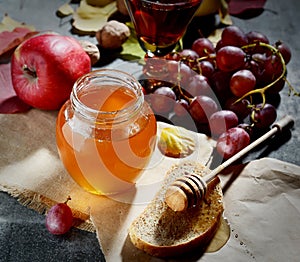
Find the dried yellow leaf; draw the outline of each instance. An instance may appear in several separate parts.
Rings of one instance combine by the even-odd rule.
[[[219,28],[215,30],[208,36],[208,39],[216,46],[218,42],[221,38],[221,37],[223,30],[224,29]]]
[[[230,15],[228,9],[228,4],[226,0],[219,0],[221,1],[221,5],[219,9],[219,14],[220,20],[223,24],[228,25],[232,25],[233,23]]]
[[[163,128],[161,132],[160,138],[158,142],[158,147],[163,154],[170,157],[178,158],[182,158],[187,156],[194,152],[195,148],[195,141],[192,139],[190,134],[187,129],[180,127],[176,126],[172,127]]]
[[[72,24],[73,28],[79,33],[90,33],[95,34],[99,29],[103,27],[107,20],[107,19],[105,16],[97,18],[89,19],[84,19],[80,16],[78,14],[74,13],[73,18],[74,20]]]
[[[228,0],[203,0],[203,1],[199,7],[195,15],[198,16],[204,16],[212,14],[219,14],[220,20],[223,24],[227,25],[231,25],[232,23],[232,21],[230,15],[228,11]]]
[[[57,16],[62,18],[73,14],[74,13],[74,9],[72,7],[69,3],[70,2],[68,2],[64,4],[59,7],[56,13]]]
[[[96,33],[99,29],[103,27],[107,20],[110,15],[117,10],[115,2],[110,3],[107,5],[103,7],[98,7],[92,6],[87,4],[86,0],[81,0],[80,5],[74,13],[73,16],[73,21],[72,25],[75,29],[77,32],[90,33]]]
[[[5,14],[0,24],[0,32],[7,31],[13,31],[15,28],[20,27],[24,27],[30,29],[31,31],[35,31],[35,27],[31,25],[28,25],[22,22],[17,21],[11,18],[9,15]]]
[[[197,11],[195,15],[198,16],[204,16],[217,13],[221,5],[221,0],[203,0]]]
[[[82,18],[87,19],[91,19],[96,18],[100,16],[107,16],[117,10],[115,2],[112,2],[102,7],[90,6],[92,5],[87,4],[86,0],[81,0],[80,4],[76,11],[77,14]]]

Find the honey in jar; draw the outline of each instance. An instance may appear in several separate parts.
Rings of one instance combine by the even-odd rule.
[[[60,157],[66,169],[72,178],[83,188],[92,193],[104,195],[115,194],[126,190],[132,187],[149,161],[156,143],[156,122],[155,117],[149,105],[145,102],[141,86],[135,78],[124,72],[110,69],[94,70],[76,81],[73,88],[70,98],[60,109],[57,120],[56,133],[57,146]]]

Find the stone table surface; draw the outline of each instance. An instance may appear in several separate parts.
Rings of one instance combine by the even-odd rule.
[[[44,216],[19,204],[14,198],[0,191],[0,261],[100,261],[105,261],[95,234],[76,229],[72,229],[68,234],[59,237],[49,234],[45,227]],[[271,41],[282,40],[288,43],[292,51],[292,59],[288,66],[288,78],[291,84],[299,90],[300,84],[300,37],[299,22],[300,0],[288,0],[282,1],[268,0],[262,13],[255,17],[247,19],[232,17],[234,24],[238,25],[245,31],[255,30],[265,33]],[[48,1],[42,0],[0,0],[0,19],[6,13],[16,20],[35,25],[38,30],[52,30],[67,35],[73,35],[70,31],[70,20],[60,20],[55,16],[56,9],[66,1],[62,0],[54,0]],[[300,165],[300,130],[299,97],[289,97],[286,88],[281,93],[281,100],[277,107],[278,117],[288,114],[294,117],[295,124],[291,132],[278,137],[261,147],[246,158],[248,160],[267,156]],[[82,37],[88,38],[96,44],[96,38]],[[114,61],[112,65],[121,63]],[[1,151],[1,155],[6,153]]]

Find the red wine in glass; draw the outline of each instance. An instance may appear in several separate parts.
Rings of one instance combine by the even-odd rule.
[[[163,56],[173,51],[177,44],[184,34],[195,13],[203,0],[186,0],[188,1],[180,0],[125,0],[130,16],[135,28],[137,37],[141,47],[143,48],[148,56]]]

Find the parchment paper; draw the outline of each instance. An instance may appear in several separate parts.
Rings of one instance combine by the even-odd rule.
[[[229,224],[230,230],[230,236],[228,241],[220,250],[210,253],[198,251],[178,259],[168,259],[167,261],[267,261],[298,261],[300,253],[299,247],[300,241],[300,167],[292,164],[269,158],[264,158],[260,160],[255,160],[244,166],[238,166],[229,174],[220,175],[224,191],[225,210],[224,215]],[[129,239],[123,240],[126,233],[123,229],[127,228],[136,214],[142,211],[143,207],[128,208],[127,217],[123,214],[110,209],[109,205],[104,209],[100,208],[102,213],[107,209],[115,219],[113,223],[109,223],[108,217],[103,216],[96,224],[102,227],[97,229],[100,239],[109,250],[104,250],[108,261],[149,261],[158,262],[167,260],[151,257],[133,247]],[[115,238],[108,239],[101,239],[101,235],[104,236],[110,232],[114,232]],[[116,228],[117,224],[121,228]],[[111,227],[107,228],[108,223]]]
[[[163,157],[157,149],[152,160],[134,189],[128,194],[112,198],[93,195],[82,190],[69,176],[64,169],[57,153],[55,139],[55,126],[56,112],[46,112],[33,109],[24,114],[10,115],[0,115],[1,128],[0,133],[0,189],[19,199],[21,203],[40,212],[44,212],[55,203],[65,201],[68,194],[73,199],[68,203],[79,220],[77,226],[85,230],[95,230],[100,244],[107,261],[164,261],[149,256],[133,247],[127,236],[127,229],[132,220],[142,211],[158,189],[165,173],[177,160]],[[245,166],[234,168],[232,173],[220,176],[224,188],[225,204],[225,216],[230,224],[231,232],[230,237],[226,245],[216,252],[203,254],[196,252],[180,259],[171,259],[167,261],[297,261],[300,254],[300,167],[273,159],[266,158],[251,162]],[[190,132],[197,140],[197,151],[186,160],[192,159],[206,164],[209,160],[215,143],[206,136]],[[158,133],[165,124],[159,123]]]

